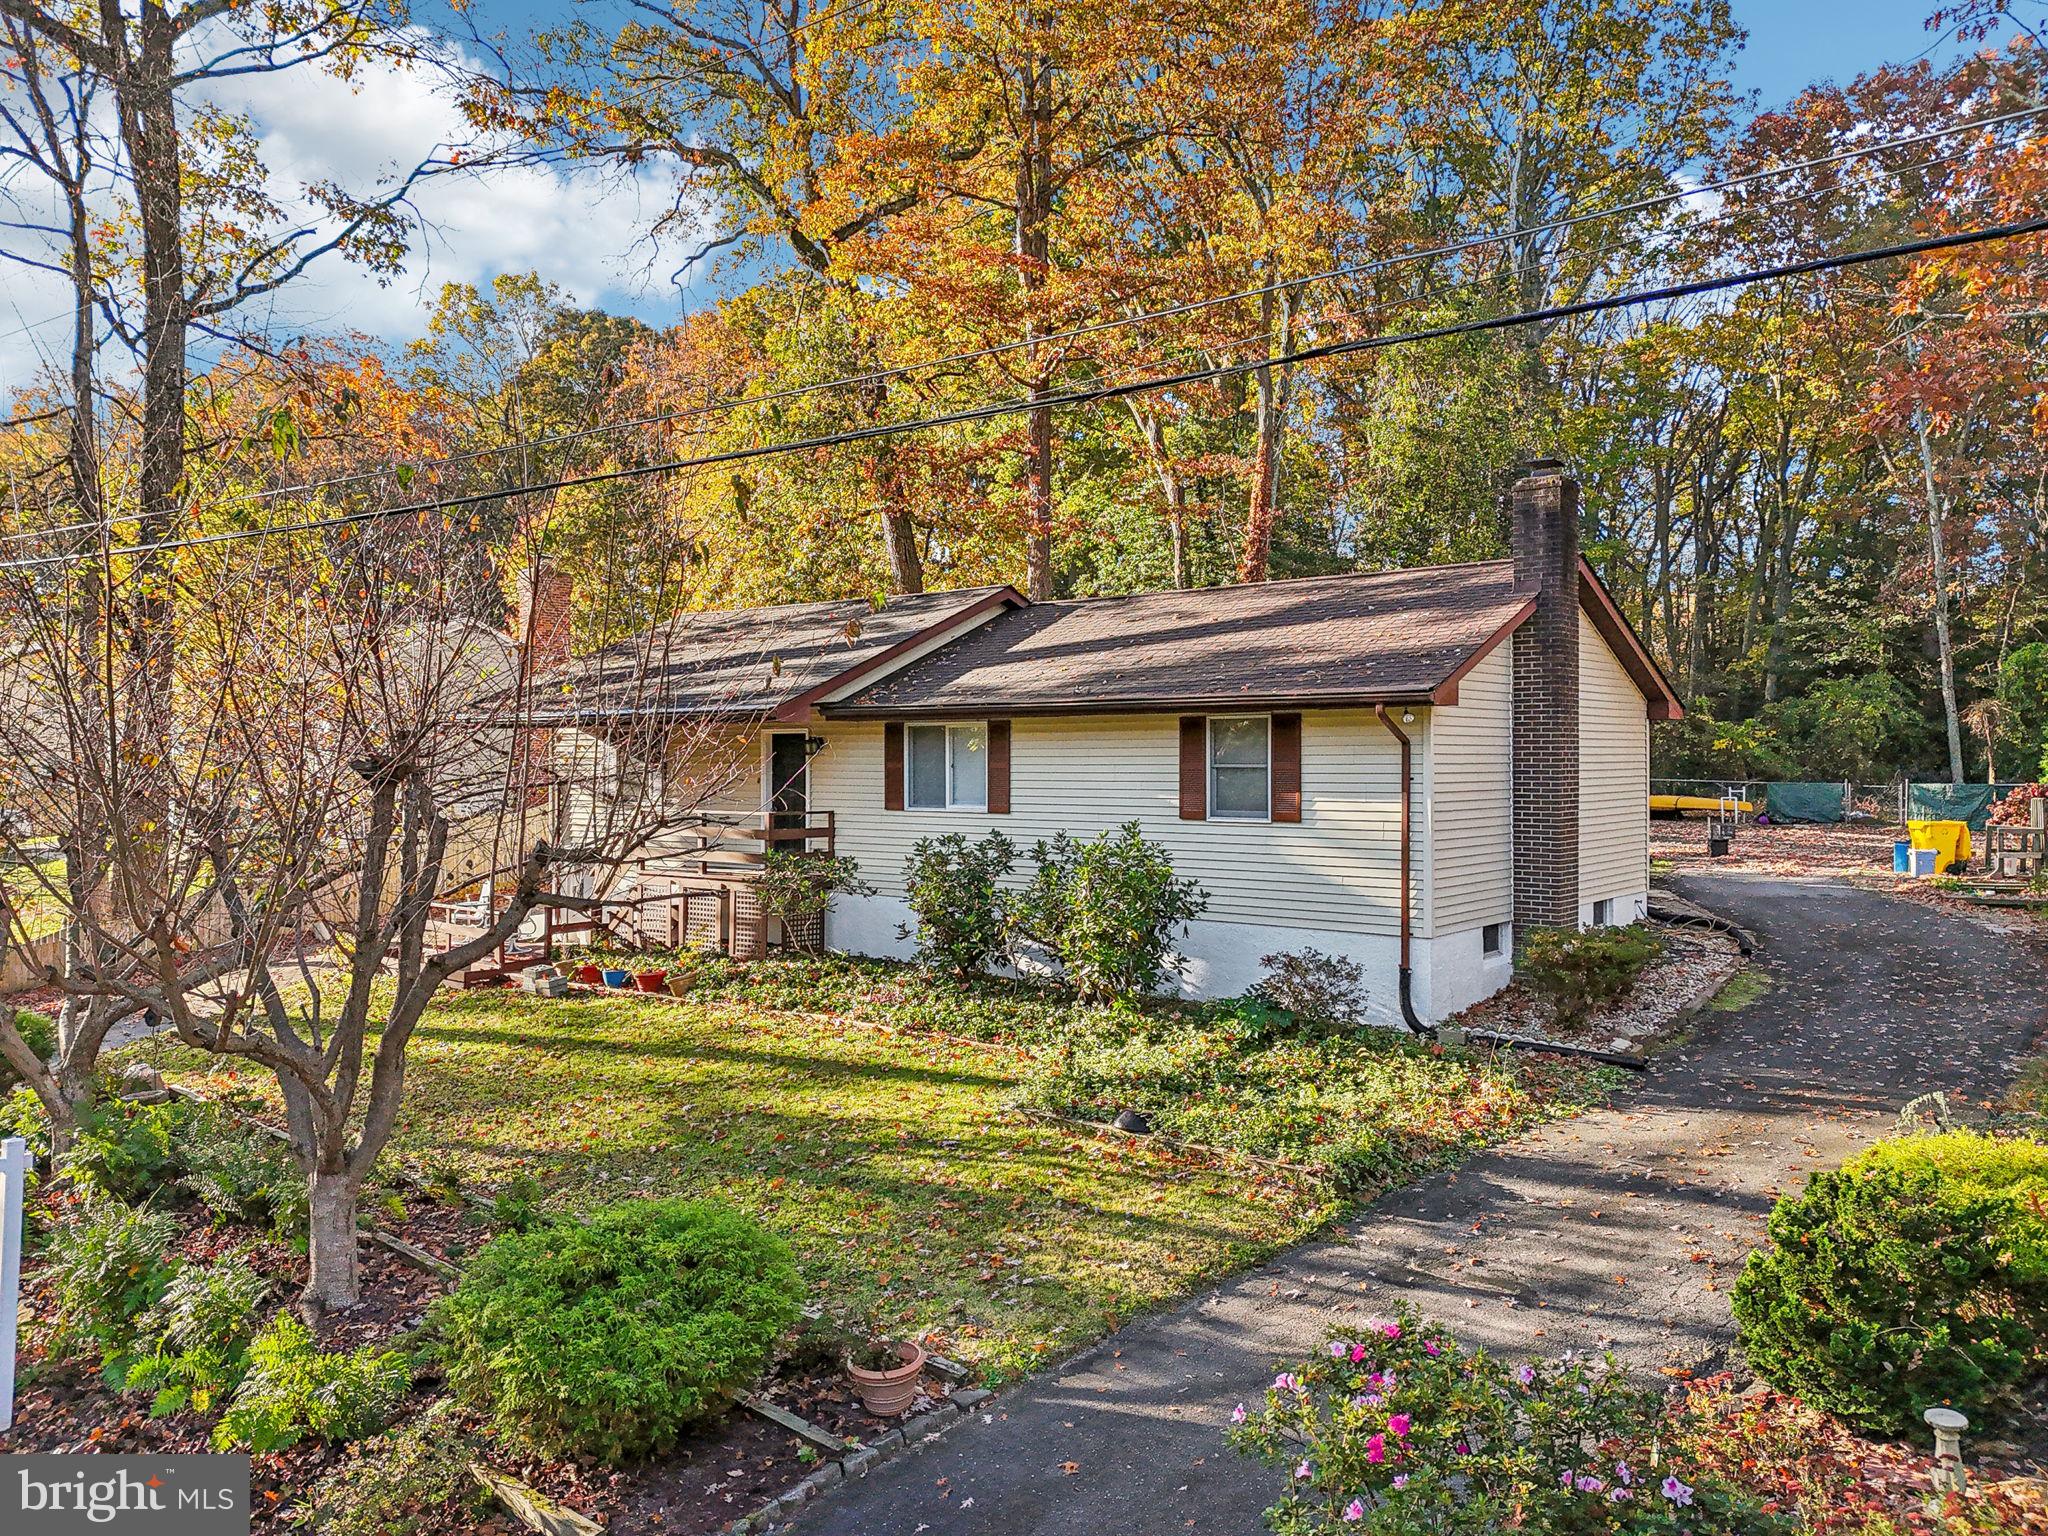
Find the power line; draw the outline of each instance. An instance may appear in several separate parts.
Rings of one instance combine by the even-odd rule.
[[[624,467],[390,508],[368,510],[264,528],[227,531],[178,540],[0,562],[0,570],[21,570],[219,545],[281,534],[327,530],[488,504],[517,496],[818,450],[910,432],[971,423],[1040,408],[1094,403],[1279,366],[1304,363],[1723,291],[1741,286],[1984,244],[2048,231],[2048,214],[2027,220],[1908,241],[1495,316],[1481,317],[1387,335],[1335,341],[1286,354],[1190,370],[1157,378],[1071,390],[1030,400],[1002,402],[898,423],[886,423],[782,443],[766,444],[641,466]]]
[[[1249,289],[931,359],[605,424],[488,447],[414,464],[409,463],[223,497],[187,509],[192,513],[387,479],[404,469],[416,474],[514,452],[528,452],[594,437],[767,405],[831,390],[885,382],[929,369],[952,366],[1174,318],[1338,278],[1369,275],[1409,264],[1464,254],[1491,245],[1565,231],[1587,224],[1652,210],[1699,197],[1725,193],[1763,181],[2048,115],[2048,103],[1956,124],[1874,144],[1862,145],[1551,221],[1469,237],[1427,249],[1326,270]],[[126,517],[0,534],[0,544],[46,539],[62,534],[106,529],[138,518]],[[1959,157],[1958,151],[1898,171],[1919,170]]]

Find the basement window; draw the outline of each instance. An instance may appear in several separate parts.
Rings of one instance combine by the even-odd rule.
[[[1506,954],[1507,940],[1507,924],[1497,922],[1484,925],[1482,932],[1482,952],[1484,958],[1497,958]]]
[[[1603,927],[1613,925],[1613,899],[1602,899],[1595,902],[1592,909],[1592,926]]]
[[[985,810],[987,805],[987,728],[985,723],[938,725],[912,725],[906,730],[906,803],[910,809],[950,809]]]
[[[1210,717],[1208,724],[1209,768],[1209,820],[1263,820],[1270,819],[1271,757],[1271,717],[1262,716]]]

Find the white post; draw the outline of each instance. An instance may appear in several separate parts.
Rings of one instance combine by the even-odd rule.
[[[24,1139],[16,1137],[0,1142],[0,1433],[10,1431],[13,1419],[24,1189],[31,1162]]]

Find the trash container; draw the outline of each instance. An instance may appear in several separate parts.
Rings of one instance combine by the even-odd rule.
[[[1906,875],[1912,873],[1912,844],[1907,838],[1894,841],[1894,862],[1892,867],[1895,874]]]
[[[1968,825],[1964,820],[1909,820],[1906,827],[1914,851],[1932,850],[1936,855],[1934,873],[1957,868],[1971,858],[1972,846]],[[1916,858],[1914,873],[1920,873]]]
[[[1940,868],[1940,853],[1938,849],[1916,847],[1911,850],[1911,874],[1916,877],[1927,877],[1936,874]]]

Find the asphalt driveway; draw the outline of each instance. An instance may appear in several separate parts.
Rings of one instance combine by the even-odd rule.
[[[1904,1101],[1935,1088],[1977,1099],[1993,1095],[2048,1021],[2048,954],[2039,943],[1899,899],[1828,882],[1694,875],[1675,887],[1756,932],[1771,989],[1740,1012],[1705,1014],[1690,1044],[1659,1059],[1644,1080],[1610,1108],[1544,1129],[1382,1200],[1336,1239],[1306,1245],[1173,1309],[1125,1327],[1090,1354],[998,1396],[941,1441],[833,1490],[800,1514],[801,1529],[836,1536],[1075,1536],[1258,1532],[1276,1475],[1229,1452],[1221,1435],[1233,1404],[1256,1399],[1277,1360],[1306,1352],[1339,1322],[1413,1302],[1473,1343],[1516,1353],[1603,1346],[1641,1369],[1723,1362],[1735,1341],[1727,1292],[1775,1196],[1887,1131]]]

